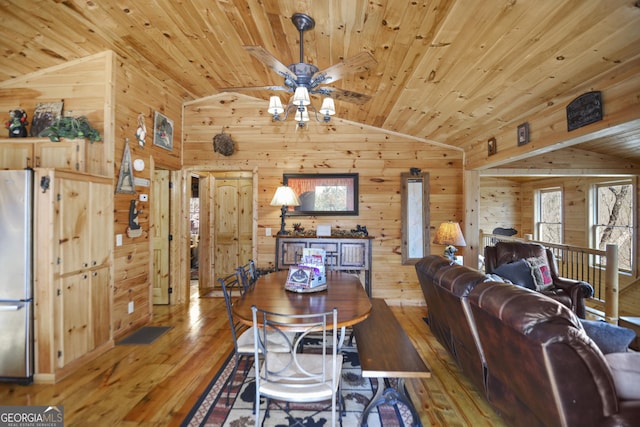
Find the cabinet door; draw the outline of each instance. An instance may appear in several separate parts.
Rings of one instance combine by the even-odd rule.
[[[367,267],[367,243],[363,242],[341,242],[340,261],[340,266],[348,268],[363,268]]]
[[[84,171],[84,140],[66,140],[58,142],[38,142],[34,144],[34,149],[35,167],[66,169],[78,171]]]
[[[92,349],[101,345],[110,340],[111,323],[110,308],[110,280],[109,267],[105,267],[94,270],[90,272],[91,284],[91,299]]]
[[[68,273],[89,268],[91,263],[89,224],[89,182],[70,179],[56,179],[55,186],[59,196],[58,205],[59,217],[60,274]]]
[[[24,143],[2,142],[0,145],[0,169],[15,169],[13,170],[23,169],[29,167],[33,167],[32,157],[33,148],[33,144],[29,143]]]
[[[105,265],[109,263],[112,249],[112,225],[110,222],[112,207],[113,195],[112,186],[107,184],[99,183],[90,183],[89,208],[89,233],[87,237],[90,248],[90,267]]]
[[[91,349],[90,338],[90,277],[89,272],[82,272],[77,274],[72,275],[59,279],[61,283],[59,299],[59,308],[61,315],[61,321],[58,344],[58,364],[60,368],[72,361],[85,354]]]
[[[281,248],[280,255],[279,253],[280,258],[278,261],[278,268],[287,268],[292,265],[297,265],[301,259],[303,253],[303,249],[307,247],[307,243],[303,241],[288,241],[285,239],[280,240]]]

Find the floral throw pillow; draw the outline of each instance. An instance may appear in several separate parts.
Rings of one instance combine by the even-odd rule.
[[[537,291],[544,291],[552,287],[552,279],[549,265],[547,263],[546,257],[533,257],[526,260],[529,265],[530,265],[532,274]]]

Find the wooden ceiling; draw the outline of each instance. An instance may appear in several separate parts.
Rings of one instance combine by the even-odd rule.
[[[315,18],[315,28],[304,34],[305,60],[321,70],[364,51],[374,55],[378,65],[345,77],[331,86],[370,95],[372,100],[361,106],[337,100],[337,115],[348,120],[465,148],[503,126],[524,121],[549,102],[569,100],[584,92],[584,84],[616,69],[635,66],[640,74],[640,0],[582,0],[578,1],[534,0],[393,0],[156,0],[150,1],[102,0],[1,0],[0,5],[1,53],[0,81],[109,49],[155,74],[169,76],[182,86],[184,100],[210,96],[227,87],[282,85],[284,80],[242,48],[246,45],[260,45],[286,66],[299,61],[299,34],[290,19],[295,12],[303,12]],[[584,145],[585,149],[613,154],[640,162],[640,143],[637,129]],[[252,91],[244,93],[267,100],[274,91]]]

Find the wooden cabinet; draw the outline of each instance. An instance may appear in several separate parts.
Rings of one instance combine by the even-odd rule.
[[[112,283],[113,187],[110,179],[91,175],[51,169],[36,169],[35,210],[35,306],[34,322],[36,342],[36,380],[40,382],[55,382],[79,367],[88,359],[96,356],[113,345],[111,326]]]
[[[325,250],[327,267],[328,270],[364,272],[364,284],[367,295],[371,297],[372,257],[372,237],[359,238],[323,237],[310,238],[290,236],[277,236],[276,241],[276,269],[280,270],[299,263],[304,248],[316,248]]]
[[[64,140],[57,142],[53,142],[48,139],[20,138],[2,138],[0,141],[0,169],[12,169],[39,168],[39,167],[48,168],[68,169],[83,172],[85,171],[85,146],[86,142],[84,139]]]

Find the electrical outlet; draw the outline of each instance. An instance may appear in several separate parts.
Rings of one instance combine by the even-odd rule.
[[[116,237],[116,246],[122,246],[123,244],[123,238],[122,234],[117,234]]]
[[[267,237],[272,235],[272,231],[270,227],[266,227],[265,230],[265,234]]]
[[[132,301],[131,300],[128,304],[128,314],[130,314],[134,312],[134,302]]]

